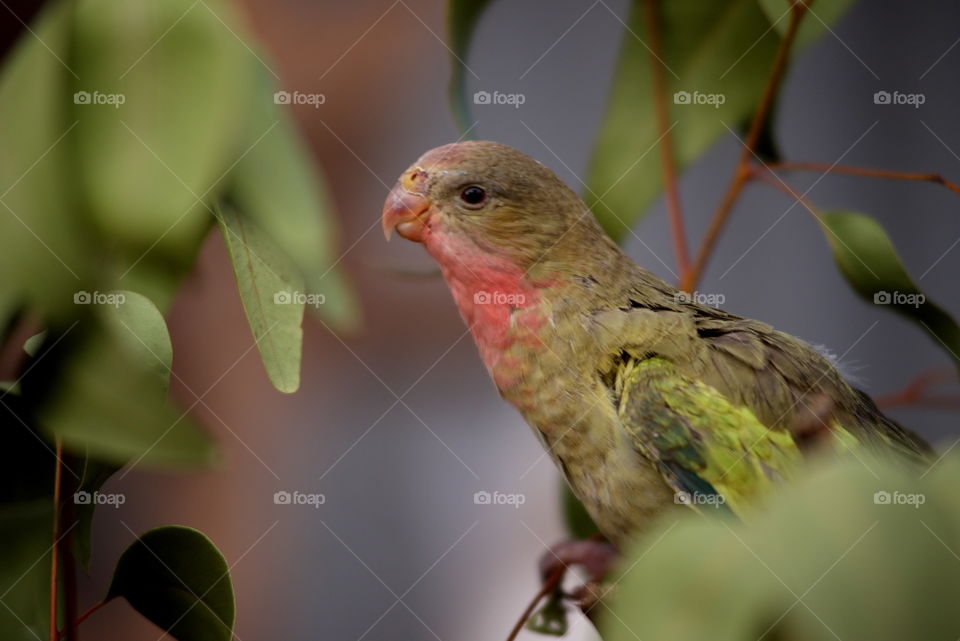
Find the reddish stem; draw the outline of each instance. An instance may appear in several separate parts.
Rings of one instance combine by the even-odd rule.
[[[55,441],[55,472],[53,494],[53,515],[50,584],[49,607],[49,641],[56,641],[58,637],[57,623],[58,603],[58,582],[59,560],[60,518],[61,509],[62,461],[63,448],[61,439],[57,437]]]
[[[559,566],[547,577],[542,586],[523,612],[507,637],[507,641],[515,641],[518,635],[540,601],[542,599],[555,590],[559,588],[565,573],[566,568],[563,566]]]
[[[113,597],[97,602],[81,614],[73,622],[71,627],[75,628],[81,624],[91,615],[109,603]],[[65,628],[59,632],[57,639],[65,639],[69,628]]]
[[[960,195],[960,186],[947,180],[937,173],[903,172],[890,170],[838,165],[830,165],[825,163],[792,161],[768,164],[767,168],[776,171],[810,171],[824,173],[832,173],[889,179],[922,182],[931,182],[941,185]],[[755,172],[761,168],[754,168]]]
[[[877,405],[883,409],[887,410],[898,407],[915,406],[940,407],[950,409],[960,409],[960,395],[933,395],[929,393],[931,388],[938,384],[948,381],[956,380],[956,374],[950,369],[934,369],[919,374],[900,390],[875,398]]]

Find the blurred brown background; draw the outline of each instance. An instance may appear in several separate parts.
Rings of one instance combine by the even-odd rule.
[[[398,275],[434,269],[419,247],[401,241],[385,245],[377,221],[389,184],[424,150],[459,137],[445,103],[448,65],[443,3],[438,0],[359,1],[241,0],[240,7],[272,58],[267,61],[284,89],[324,93],[325,105],[295,107],[300,125],[330,183],[341,218],[343,261],[365,305],[366,324],[356,335],[337,337],[316,321],[307,321],[302,389],[292,397],[275,393],[262,372],[219,238],[212,236],[169,318],[175,351],[175,395],[187,404],[204,395],[197,412],[222,445],[223,458],[216,470],[174,477],[138,469],[115,476],[106,489],[128,497],[121,509],[100,508],[95,522],[94,578],[82,582],[81,606],[100,597],[117,556],[138,532],[159,524],[180,523],[200,528],[216,542],[231,563],[238,604],[237,639],[493,639],[503,638],[538,584],[534,567],[545,546],[561,539],[557,475],[522,421],[495,393],[440,278]],[[845,163],[960,176],[960,130],[957,125],[960,10],[951,2],[910,3],[860,3],[835,30],[800,57],[789,75],[779,107],[778,134],[788,158],[832,162],[850,148]],[[762,319],[843,355],[866,388],[877,394],[897,389],[923,368],[948,364],[940,350],[910,324],[854,297],[834,267],[822,235],[800,207],[780,218],[790,204],[779,194],[756,186],[741,203],[720,247],[702,291],[723,292],[729,310]],[[471,89],[524,93],[523,106],[477,106],[477,136],[504,141],[539,158],[577,188],[602,110],[626,10],[625,1],[499,1],[483,18],[469,60]],[[960,222],[956,196],[930,185],[828,177],[808,197],[823,208],[851,207],[872,213],[886,226],[924,290],[957,314]],[[682,179],[689,229],[698,237],[730,174],[737,143],[726,139]],[[122,603],[113,603],[83,625],[86,638],[154,639],[161,634]],[[634,258],[669,279],[657,256],[673,266],[662,203],[636,229],[646,245],[627,244]],[[933,439],[949,445],[957,432],[955,415],[931,410],[905,410],[895,415]],[[921,110],[882,108],[871,100],[879,89],[925,92],[927,99]],[[520,508],[474,504],[475,491],[521,493],[526,500]],[[320,508],[273,504],[275,491],[323,493]],[[571,634],[576,638],[594,638],[581,620]],[[806,174],[793,180],[804,189],[818,178]]]

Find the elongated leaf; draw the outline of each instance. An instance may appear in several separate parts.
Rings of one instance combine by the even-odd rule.
[[[821,215],[821,224],[840,270],[857,293],[866,300],[900,314],[919,324],[934,340],[938,347],[944,348],[960,368],[960,328],[950,314],[930,300],[917,286],[901,262],[891,241],[881,226],[865,214],[847,212],[832,212]]]
[[[462,132],[466,132],[472,123],[470,112],[470,101],[466,86],[465,66],[475,26],[483,12],[490,5],[490,0],[449,0],[447,4],[447,17],[451,54],[451,76],[449,86],[449,98],[455,121]]]
[[[313,299],[319,303],[313,309],[338,327],[347,329],[359,321],[359,307],[342,274],[334,267],[336,242],[338,235],[331,202],[320,168],[314,164],[292,120],[289,109],[275,103],[273,86],[267,73],[262,72],[249,104],[250,119],[246,128],[250,136],[244,155],[231,174],[228,198],[239,214],[253,221],[302,272],[307,293],[318,295]]]
[[[107,598],[123,597],[142,615],[180,641],[229,641],[232,637],[235,612],[234,595],[226,561],[214,544],[199,531],[183,526],[166,526],[147,531],[123,553],[118,561]]]
[[[67,350],[66,355],[38,356],[35,382],[53,387],[34,402],[43,425],[52,433],[62,437],[65,447],[77,454],[90,456],[102,462],[119,465],[132,461],[165,466],[199,465],[210,462],[214,451],[209,437],[181,409],[173,407],[167,399],[167,362],[170,356],[168,336],[163,318],[146,298],[129,292],[111,292],[102,294],[87,293],[90,301],[101,301],[76,330],[62,341],[50,338],[51,350]],[[126,304],[133,306],[132,310],[120,310]],[[57,366],[56,372],[46,369]]]
[[[837,23],[853,4],[855,0],[831,0],[824,2],[813,2],[808,4],[807,14],[801,23],[795,42],[797,47],[803,47],[809,44],[828,31],[828,26]],[[789,23],[791,0],[758,0],[760,6],[779,33],[785,33]]]
[[[210,210],[198,201],[216,194],[222,176],[233,161],[234,143],[241,121],[241,105],[250,79],[247,52],[233,32],[239,28],[228,6],[218,0],[197,3],[190,0],[131,0],[121,3],[104,0],[79,0],[75,6],[74,59],[78,77],[73,84],[72,117],[77,120],[77,161],[89,213],[109,236],[137,252],[179,257],[194,250],[202,233],[213,222]]]
[[[627,551],[622,566],[624,574],[613,599],[613,614],[602,621],[603,638],[612,641],[647,639],[740,641],[759,638],[816,640],[859,639],[886,641],[951,638],[960,627],[960,612],[942,600],[960,590],[960,579],[955,554],[960,536],[960,515],[955,498],[960,466],[943,461],[929,478],[919,479],[922,470],[908,472],[895,462],[876,460],[860,455],[830,462],[797,485],[786,489],[769,508],[747,523],[726,523],[690,514],[679,523],[670,518]],[[689,614],[694,603],[697,616]]]
[[[68,117],[70,69],[67,64],[70,23],[70,3],[58,2],[49,5],[6,58],[0,76],[0,122],[6,123],[0,136],[0,275],[0,324],[6,326],[8,316],[19,305],[34,305],[50,316],[73,313],[72,292],[89,277],[90,267],[87,257],[89,235],[75,205],[73,176],[68,167],[68,150],[76,141],[76,122]]]
[[[280,392],[291,393],[299,387],[302,336],[302,324],[306,295],[302,278],[290,261],[261,229],[228,208],[223,208],[220,217],[221,232],[228,250],[245,312],[269,379]]]
[[[85,497],[91,497],[100,491],[104,484],[115,472],[119,470],[121,466],[102,463],[88,456],[85,461],[77,491],[73,497],[74,507],[77,523],[73,531],[73,550],[77,561],[84,570],[89,573],[92,553],[92,529],[93,519],[97,505],[93,500],[87,501]]]
[[[678,165],[682,168],[702,153],[722,134],[748,116],[757,104],[780,39],[754,0],[732,0],[728,2],[703,2],[699,0],[673,0],[660,3],[660,27],[670,123]],[[663,188],[660,159],[655,147],[660,136],[654,110],[651,74],[651,56],[644,43],[650,41],[650,26],[646,24],[642,1],[633,2],[610,94],[608,106],[589,168],[587,201],[604,227],[616,239],[642,215]]]

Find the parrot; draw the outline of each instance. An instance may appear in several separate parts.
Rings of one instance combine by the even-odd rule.
[[[392,233],[422,245],[437,264],[499,394],[522,414],[603,536],[616,547],[623,546],[672,506],[713,506],[742,519],[782,483],[796,476],[813,448],[844,452],[861,446],[920,462],[932,452],[921,438],[885,416],[868,395],[849,384],[832,357],[800,339],[761,323],[703,304],[636,264],[602,229],[585,203],[549,167],[506,145],[488,141],[462,141],[429,150],[402,174],[386,198],[381,222],[388,241]]]

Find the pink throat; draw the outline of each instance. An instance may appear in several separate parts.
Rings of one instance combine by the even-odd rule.
[[[438,263],[462,317],[472,333],[486,367],[500,389],[511,384],[516,367],[512,357],[505,353],[519,343],[531,348],[543,346],[536,333],[546,322],[541,306],[541,293],[526,276],[521,268],[509,259],[483,250],[467,237],[431,226],[423,237],[426,249]]]

